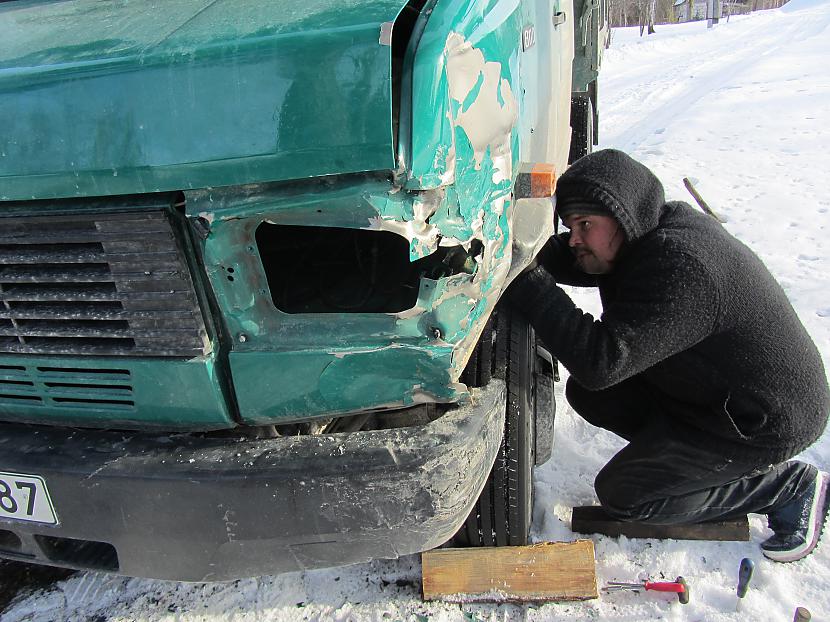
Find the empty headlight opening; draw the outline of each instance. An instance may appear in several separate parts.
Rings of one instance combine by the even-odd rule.
[[[409,309],[416,305],[421,278],[437,279],[460,273],[473,273],[475,268],[474,256],[481,252],[481,243],[474,242],[468,251],[459,246],[439,247],[436,252],[414,262],[409,261],[409,241],[392,232],[357,229],[262,224],[256,230],[256,241],[273,302],[278,309],[286,313],[393,313]]]

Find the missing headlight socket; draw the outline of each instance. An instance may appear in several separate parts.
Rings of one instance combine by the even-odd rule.
[[[443,247],[426,257],[411,263],[409,241],[395,233],[357,229],[278,225],[264,222],[256,230],[256,241],[273,301],[277,308],[286,313],[394,313],[412,308],[417,302],[420,280],[425,277],[435,280],[462,273],[473,274],[477,267],[476,258],[484,247],[479,241],[473,241],[468,250],[459,245]]]

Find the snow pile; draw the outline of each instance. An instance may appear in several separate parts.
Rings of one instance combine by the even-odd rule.
[[[602,146],[623,149],[652,168],[665,184],[668,198],[691,201],[681,181],[689,176],[708,203],[727,220],[726,227],[760,254],[784,288],[829,365],[830,357],[830,197],[825,193],[830,171],[830,69],[830,4],[823,0],[792,0],[784,9],[734,17],[711,30],[703,22],[657,27],[657,34],[640,39],[636,28],[616,30],[605,60],[600,91]],[[536,606],[423,603],[419,595],[420,563],[417,556],[350,567],[256,579],[227,584],[188,585],[121,578],[91,573],[79,574],[47,591],[16,602],[2,615],[3,622],[70,620],[280,621],[285,620],[610,620],[632,622],[657,619],[698,621],[791,620],[796,606],[806,606],[817,620],[830,616],[830,598],[826,589],[830,568],[830,532],[815,554],[794,565],[773,564],[761,556],[757,543],[769,534],[761,517],[751,518],[751,543],[722,543],[613,539],[595,536],[598,581],[686,578],[691,587],[691,604],[681,606],[674,595],[619,593],[580,603]],[[623,442],[582,422],[564,403],[561,382],[557,387],[559,408],[554,459],[536,472],[533,537],[537,540],[572,540],[570,506],[595,503],[592,484],[595,474]],[[757,569],[740,614],[734,612],[738,565],[742,557],[753,558]],[[802,457],[826,470],[830,467],[830,440],[827,434]],[[579,304],[596,312],[599,301],[583,291],[573,293]]]

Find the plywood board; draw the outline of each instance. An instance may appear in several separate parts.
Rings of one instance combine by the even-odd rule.
[[[589,539],[565,543],[542,543],[528,546],[514,547],[451,549],[438,549],[422,553],[423,594],[426,600],[447,600],[455,602],[494,601],[526,602],[583,600],[597,597],[594,546]]]
[[[573,532],[586,534],[595,533],[616,537],[622,535],[633,538],[677,539],[723,541],[749,541],[750,537],[748,520],[746,516],[734,520],[686,525],[655,525],[644,523],[619,521],[611,517],[599,506],[579,506],[573,508],[572,527]]]

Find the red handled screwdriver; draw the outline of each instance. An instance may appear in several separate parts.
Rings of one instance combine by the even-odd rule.
[[[644,590],[677,593],[679,602],[686,605],[689,601],[689,587],[684,578],[680,576],[673,582],[659,582],[645,581],[637,583],[613,582],[608,582],[602,590],[605,592],[609,592],[626,590],[639,591]]]

